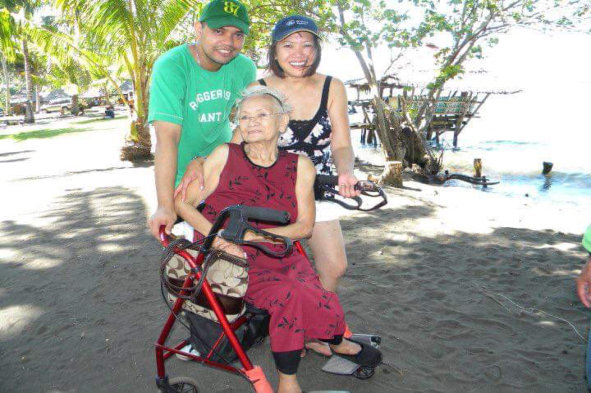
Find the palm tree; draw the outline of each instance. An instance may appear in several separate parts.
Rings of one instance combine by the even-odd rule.
[[[50,85],[57,87],[66,86],[72,95],[71,112],[76,116],[79,112],[78,94],[89,86],[93,78],[101,78],[103,73],[99,72],[94,72],[96,67],[86,61],[86,57],[72,51],[72,46],[79,45],[80,36],[77,32],[77,24],[69,21],[56,20],[52,17],[46,17],[41,25],[28,26],[27,31],[31,44],[35,49],[41,61],[36,63],[36,68],[42,70],[36,79],[37,84]],[[86,52],[86,56],[91,56],[96,63],[101,61]],[[60,29],[69,32],[71,36],[60,32]],[[106,63],[99,65],[104,68],[108,67]],[[74,41],[69,41],[73,37]]]
[[[77,21],[83,41],[76,42],[75,37],[70,34],[72,46],[79,54],[88,55],[89,64],[92,52],[103,58],[123,65],[131,78],[134,88],[134,101],[135,117],[131,124],[129,141],[122,149],[121,158],[131,160],[150,156],[151,142],[147,123],[148,95],[148,82],[155,59],[166,50],[178,44],[171,34],[197,1],[191,0],[55,0],[55,5],[72,21]]]
[[[30,61],[28,43],[28,37],[25,30],[23,28],[27,21],[32,19],[32,17],[35,11],[41,4],[41,0],[5,0],[3,2],[4,10],[19,16],[22,21],[15,31],[21,40],[21,45],[20,49],[24,59],[24,64],[26,93],[25,114],[24,123],[35,123],[32,104],[33,100],[33,90],[32,71]]]
[[[7,61],[14,61],[16,52],[14,38],[16,30],[16,25],[14,20],[10,13],[7,9],[2,9],[0,12],[0,60],[5,83],[5,113],[8,117],[11,113],[10,96],[10,76],[8,70],[8,66]]]

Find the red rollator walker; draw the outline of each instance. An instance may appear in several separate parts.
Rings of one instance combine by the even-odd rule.
[[[164,232],[164,226],[160,231],[161,241],[169,254],[173,253],[182,257],[188,266],[189,271],[178,290],[176,299],[163,329],[156,343],[157,385],[161,392],[169,393],[186,392],[198,392],[195,382],[187,378],[169,380],[165,370],[165,362],[174,354],[179,354],[197,362],[243,376],[249,381],[256,392],[274,392],[260,367],[253,365],[246,353],[244,335],[241,343],[236,333],[240,329],[255,333],[248,337],[247,347],[267,335],[265,324],[269,323],[262,310],[250,310],[230,323],[225,313],[232,313],[231,306],[222,303],[220,294],[214,292],[206,277],[210,265],[214,260],[213,256],[219,256],[211,247],[216,235],[234,243],[252,246],[271,255],[279,257],[290,253],[293,245],[290,239],[265,232],[248,224],[248,220],[259,220],[283,225],[288,223],[289,217],[286,212],[271,209],[234,205],[223,210],[216,219],[208,236],[198,243],[191,243],[183,239],[175,239]],[[174,346],[167,346],[166,342],[174,325],[179,319],[184,303],[193,300],[212,311],[221,329],[218,336],[214,341],[208,353],[198,356],[181,350],[187,343],[187,339]],[[278,254],[257,243],[246,242],[242,239],[247,230],[266,236],[284,245],[283,253]],[[226,355],[230,348],[238,359],[241,367],[235,367],[216,350],[226,347]],[[247,326],[251,320],[257,321],[257,326]],[[170,280],[162,269],[163,280]],[[296,242],[296,247],[303,252],[301,245]],[[164,281],[164,287],[170,290],[170,286]],[[224,230],[220,231],[227,220],[227,225]],[[188,250],[199,251],[196,255]],[[251,337],[258,335],[263,337]]]
[[[244,303],[238,278],[232,277],[228,279],[235,287],[225,289],[216,266],[221,266],[239,276],[246,277],[246,261],[213,249],[212,245],[216,235],[236,244],[250,246],[271,256],[282,257],[291,252],[294,245],[298,253],[306,255],[300,243],[281,236],[275,235],[250,225],[248,220],[256,220],[285,225],[290,221],[287,212],[264,208],[234,205],[224,209],[217,217],[208,235],[199,241],[193,242],[165,234],[164,226],[160,228],[160,241],[165,248],[161,266],[162,294],[170,308],[170,313],[155,345],[157,372],[156,384],[162,393],[198,392],[197,382],[190,378],[169,378],[164,365],[175,353],[196,362],[242,376],[249,381],[254,391],[258,393],[271,393],[273,390],[260,366],[253,365],[246,352],[253,345],[263,340],[268,333],[269,316],[265,311],[254,308]],[[192,341],[196,336],[199,355],[181,350],[190,342],[186,339],[173,346],[166,343],[176,321],[190,329]],[[330,200],[334,195],[328,191],[337,181],[333,178],[318,178],[316,186],[316,197]],[[263,244],[244,241],[244,236],[247,231],[262,235],[274,243],[282,245],[280,252],[268,249]],[[353,364],[353,369],[347,373],[362,379],[370,378],[375,370]],[[384,202],[373,208],[385,205],[385,197],[379,188],[367,182],[360,182],[364,188],[363,195],[376,196],[365,191],[378,191]],[[366,339],[368,344],[378,347],[381,339],[374,335],[359,335],[359,339]],[[359,210],[374,210],[360,208],[362,203],[358,200],[358,206],[344,207]]]

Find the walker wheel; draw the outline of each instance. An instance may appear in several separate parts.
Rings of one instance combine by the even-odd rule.
[[[197,382],[193,379],[189,377],[176,377],[170,379],[169,384],[172,392],[179,393],[198,393]]]
[[[374,375],[375,369],[374,367],[367,367],[361,366],[355,371],[354,371],[352,375],[357,378],[361,380],[365,380],[370,378]]]

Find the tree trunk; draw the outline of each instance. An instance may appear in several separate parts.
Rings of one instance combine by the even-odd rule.
[[[401,162],[400,167],[418,165],[427,173],[437,173],[440,169],[440,162],[430,150],[423,138],[409,119],[403,117],[395,110],[385,105],[384,100],[378,100],[374,98],[375,109],[377,114],[376,129],[380,138],[386,161]],[[400,177],[394,170],[399,168],[388,164],[385,168],[381,178],[384,183],[390,185],[399,186],[398,178]],[[383,113],[383,118],[384,128],[380,128],[380,113]]]
[[[10,92],[10,76],[8,72],[8,69],[6,59],[3,54],[0,53],[1,62],[2,66],[2,70],[5,80],[5,114],[6,116],[10,116],[12,111],[11,112],[10,97],[11,97]]]
[[[24,120],[25,123],[34,123],[35,121],[32,104],[33,98],[33,89],[31,71],[31,67],[29,61],[29,54],[27,40],[23,38],[22,44],[24,63],[25,76],[26,92],[25,115]]]
[[[71,114],[74,114],[72,115],[76,116],[78,115],[80,111],[79,104],[79,96],[78,94],[74,94],[72,97],[71,102]]]
[[[482,176],[482,160],[479,158],[475,158],[474,161],[474,165],[473,163],[475,173],[475,177],[479,177],[478,178]]]
[[[147,121],[148,105],[146,83],[142,83],[140,78],[132,79],[134,83],[134,108],[136,116],[132,121],[130,127],[130,141],[126,145],[122,147],[120,156],[121,160],[125,160],[132,161],[145,159],[151,157],[151,142],[149,128]]]
[[[138,128],[138,138],[139,144],[148,150],[149,153],[151,147],[151,141],[149,129],[149,126],[147,122],[148,108],[148,91],[147,84],[143,77],[143,72],[140,81],[140,87],[138,93],[136,107],[138,118],[137,116],[138,127],[141,123],[141,127]]]
[[[401,161],[386,161],[383,173],[381,177],[381,181],[385,184],[391,185],[395,187],[402,188],[403,186],[402,173],[403,165]]]
[[[376,115],[375,124],[375,128],[382,144],[382,148],[386,161],[401,161],[403,157],[399,149],[400,145],[398,140],[399,130],[390,120],[387,115],[384,101],[376,95],[372,101]]]
[[[40,98],[39,87],[37,84],[35,87],[35,113],[39,113],[40,111],[41,105]]]
[[[109,96],[109,93],[107,84],[104,85],[105,98],[105,102],[106,106],[110,106],[111,104]]]

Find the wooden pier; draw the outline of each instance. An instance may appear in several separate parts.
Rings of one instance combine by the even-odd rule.
[[[459,88],[454,90],[446,90],[445,94],[436,99],[434,113],[425,136],[428,140],[435,140],[439,144],[441,135],[447,132],[453,132],[453,146],[457,148],[459,136],[472,119],[478,117],[478,112],[491,94],[514,94],[521,90],[515,90],[481,91],[477,88],[469,89]],[[409,86],[401,82],[394,75],[388,75],[381,79],[379,91],[380,96],[394,109],[401,112],[402,108],[418,110],[427,99],[428,89]],[[365,78],[347,81],[345,85],[356,90],[356,100],[348,102],[350,110],[361,110],[363,114],[363,120],[357,123],[350,124],[352,129],[358,128],[362,130],[362,143],[370,143],[366,140],[371,139],[375,133],[375,120],[371,108],[370,100],[361,98],[361,93],[368,94],[369,86]]]

